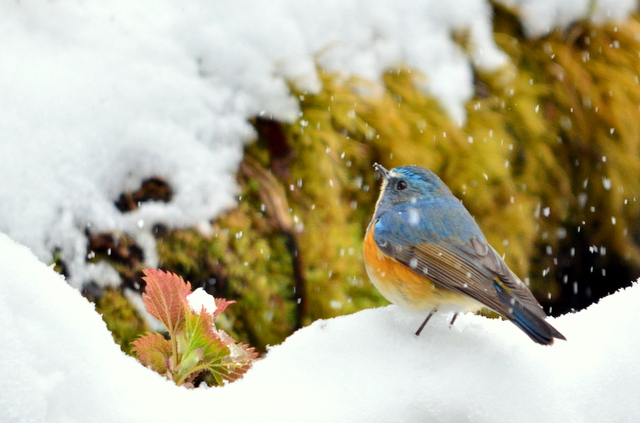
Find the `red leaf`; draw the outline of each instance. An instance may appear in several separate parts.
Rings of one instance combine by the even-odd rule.
[[[245,344],[240,343],[231,348],[232,353],[230,357],[233,359],[233,363],[228,364],[229,371],[229,375],[227,379],[231,382],[242,378],[245,373],[249,370],[254,362],[258,360],[258,354],[253,347],[251,347]]]
[[[145,291],[142,296],[146,310],[166,326],[171,336],[175,336],[175,331],[180,330],[184,322],[186,310],[188,307],[186,297],[191,291],[191,287],[189,283],[184,281],[180,276],[171,273],[153,269],[145,269],[143,278],[146,282],[146,286]]]
[[[213,315],[213,320],[215,321],[220,314],[225,311],[226,308],[231,304],[235,303],[237,302],[233,300],[229,301],[223,298],[215,298],[215,301],[216,309]]]
[[[132,350],[135,354],[140,362],[147,367],[161,374],[166,375],[168,369],[167,364],[172,354],[172,350],[171,343],[158,333],[148,333],[134,341]]]

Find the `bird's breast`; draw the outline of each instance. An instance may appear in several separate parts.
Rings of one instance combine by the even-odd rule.
[[[407,309],[419,311],[450,307],[457,310],[476,310],[480,308],[477,303],[469,297],[439,286],[426,276],[410,269],[386,254],[379,248],[374,238],[375,224],[371,224],[367,232],[364,242],[364,259],[366,271],[373,284],[388,301]]]

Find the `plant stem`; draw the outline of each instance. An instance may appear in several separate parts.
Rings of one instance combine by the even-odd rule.
[[[209,366],[205,364],[201,364],[192,368],[186,373],[177,381],[176,380],[176,385],[181,386],[186,380],[189,376],[195,373],[204,370],[208,370]]]
[[[178,353],[177,340],[173,333],[170,333],[170,340],[172,348],[172,368],[171,372],[172,374],[172,378],[175,382],[175,377],[176,369],[178,369],[179,361]],[[180,384],[176,382],[179,386]]]

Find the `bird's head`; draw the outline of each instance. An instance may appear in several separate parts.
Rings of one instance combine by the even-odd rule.
[[[382,178],[382,182],[380,196],[376,205],[377,213],[380,213],[398,204],[408,202],[417,203],[418,201],[431,199],[441,195],[451,195],[451,192],[441,179],[434,173],[422,167],[413,165],[399,167],[388,170],[376,163],[374,168]]]

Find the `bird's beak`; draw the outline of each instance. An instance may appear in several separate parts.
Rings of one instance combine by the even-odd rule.
[[[389,171],[381,165],[377,163],[376,162],[373,166],[375,171],[378,172],[383,179],[384,180],[388,180],[390,177]]]

